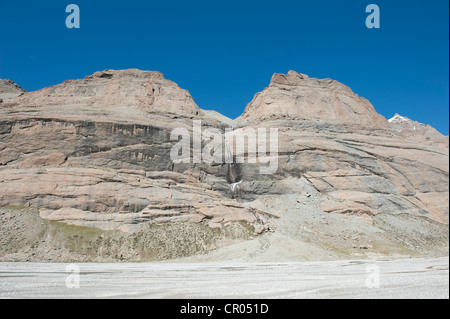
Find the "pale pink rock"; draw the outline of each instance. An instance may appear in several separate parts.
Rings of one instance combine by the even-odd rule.
[[[227,182],[225,166],[204,164],[175,165],[168,156],[173,142],[169,140],[171,129],[181,127],[192,131],[192,119],[201,118],[210,125],[225,128],[234,122],[243,132],[251,128],[278,128],[278,171],[265,177],[250,164],[242,166],[241,193],[251,199],[266,195],[303,193],[298,180],[305,180],[322,196],[338,203],[322,206],[323,210],[331,213],[359,215],[369,219],[377,214],[408,214],[427,217],[442,223],[448,223],[449,203],[448,166],[449,152],[447,143],[431,144],[406,137],[391,126],[367,100],[356,95],[346,86],[330,79],[318,80],[293,71],[285,75],[275,74],[269,87],[257,94],[238,121],[225,120],[216,114],[200,110],[188,92],[167,80],[158,72],[131,70],[114,71],[106,70],[79,80],[70,80],[59,85],[5,99],[0,105],[0,205],[26,205],[41,208],[41,217],[77,225],[128,231],[143,223],[202,222],[214,227],[220,227],[232,221],[246,220],[262,232],[268,219],[282,216],[275,206],[268,212],[253,209],[229,197],[230,186]],[[304,196],[297,204],[301,206],[312,198]]]
[[[269,86],[262,91],[256,94],[254,98],[246,107],[243,114],[238,119],[249,121],[258,121],[272,119],[320,120],[328,123],[351,124],[366,125],[382,127],[388,127],[388,123],[384,117],[377,113],[371,103],[366,99],[357,95],[348,87],[336,81],[329,79],[320,79],[312,78],[294,71],[289,71],[288,74],[274,74]]]

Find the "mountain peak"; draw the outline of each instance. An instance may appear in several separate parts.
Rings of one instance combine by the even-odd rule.
[[[407,122],[411,122],[413,121],[408,118],[400,115],[401,114],[395,113],[394,117],[391,118],[387,121],[390,123],[398,123]]]
[[[270,85],[274,85],[278,84],[285,85],[297,85],[303,80],[309,79],[309,76],[305,74],[299,73],[295,71],[290,70],[287,74],[282,74],[274,73],[271,79]]]
[[[26,91],[13,81],[6,79],[0,79],[0,98],[7,98],[14,97],[23,93],[26,92]]]
[[[11,105],[34,106],[49,106],[82,105],[103,108],[122,106],[135,108],[150,113],[167,113],[190,116],[198,114],[200,110],[187,90],[183,90],[175,83],[166,79],[161,72],[153,71],[144,71],[136,69],[127,69],[125,70],[109,70],[99,71],[82,79],[68,80],[60,84],[25,94],[17,98],[8,100]]]
[[[449,141],[448,136],[445,136],[429,125],[418,122],[396,113],[393,117],[388,120],[392,128],[398,132],[406,138],[428,144],[443,143],[448,145]]]
[[[93,74],[86,77],[85,79],[114,79],[127,78],[144,79],[159,80],[163,80],[164,76],[161,72],[157,71],[147,71],[138,69],[130,68],[132,69],[116,70],[109,69],[102,71],[98,71]]]
[[[247,121],[258,121],[272,119],[321,120],[325,122],[341,124],[356,124],[385,127],[389,125],[384,117],[377,113],[371,103],[366,99],[357,95],[347,86],[337,81],[328,78],[324,79],[311,78],[307,75],[290,70],[287,74],[274,74],[268,87],[256,94],[254,98],[247,106],[240,118]]]

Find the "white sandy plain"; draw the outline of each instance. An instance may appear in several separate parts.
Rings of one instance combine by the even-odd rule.
[[[304,262],[268,263],[107,263],[66,264],[50,263],[0,263],[0,298],[164,298],[187,299],[196,298],[219,298],[230,299],[251,298],[393,298],[449,298],[449,257],[442,258],[429,258],[390,260],[368,260]]]

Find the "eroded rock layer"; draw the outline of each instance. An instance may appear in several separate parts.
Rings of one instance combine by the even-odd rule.
[[[291,71],[287,75],[275,74],[268,88],[257,94],[239,119],[232,120],[212,111],[201,110],[189,94],[158,72],[134,70],[105,70],[79,80],[73,80],[34,92],[25,92],[9,82],[3,88],[0,106],[0,207],[36,207],[42,220],[109,231],[129,233],[141,232],[144,225],[198,224],[213,229],[227,229],[237,222],[244,222],[245,236],[233,234],[233,238],[248,238],[256,234],[268,236],[262,247],[281,241],[277,236],[288,236],[280,242],[306,240],[341,249],[375,246],[367,243],[378,240],[392,248],[403,243],[396,220],[402,220],[408,230],[407,238],[413,238],[411,232],[417,223],[424,225],[423,238],[433,238],[433,247],[448,247],[448,236],[440,242],[430,233],[449,222],[449,154],[448,139],[439,135],[423,133],[420,138],[409,131],[403,131],[377,113],[369,101],[353,93],[351,89],[336,81],[316,79]],[[181,129],[190,134],[189,149],[193,156],[193,120],[201,120],[203,127],[223,134],[228,127],[241,136],[259,128],[278,129],[277,170],[263,175],[260,169],[265,163],[207,163],[201,162],[175,163],[169,154],[177,140],[170,137],[174,129]],[[333,220],[336,230],[317,222],[316,218]],[[422,242],[404,248],[424,247],[420,252],[434,248]],[[354,242],[349,246],[347,238],[364,238],[365,244]],[[366,230],[364,235],[352,236],[355,227]],[[214,250],[226,242],[216,237]],[[275,238],[266,234],[267,230],[275,231]],[[221,146],[224,155],[229,147],[225,144]],[[209,141],[203,137],[202,147]],[[134,261],[146,258],[129,257]]]

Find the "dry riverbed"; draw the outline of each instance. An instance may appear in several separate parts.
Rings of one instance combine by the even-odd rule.
[[[198,298],[449,298],[449,257],[391,260],[368,260],[268,263],[161,263],[80,263],[76,264],[54,263],[0,263],[0,298]]]

